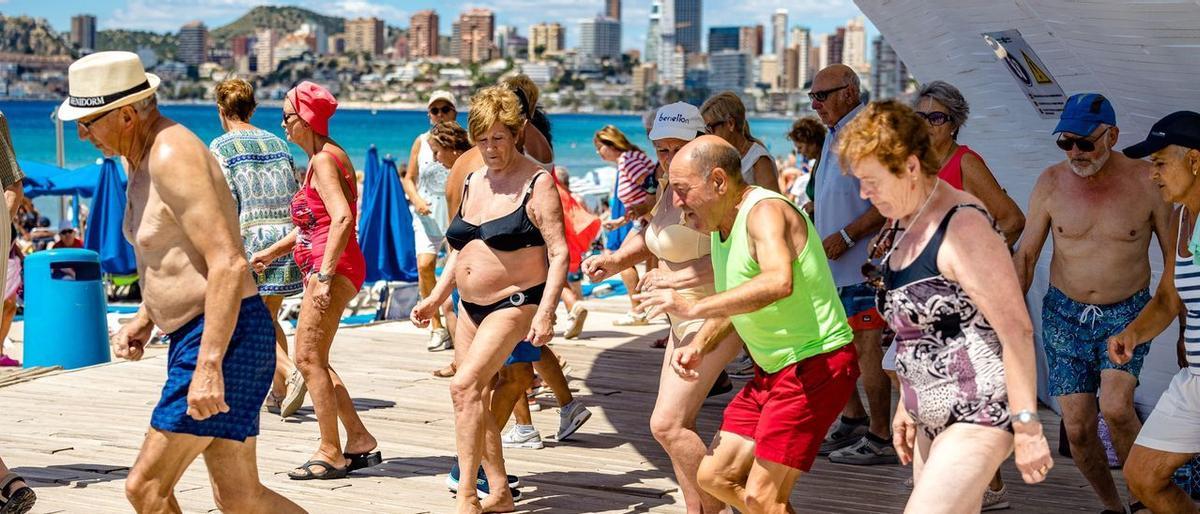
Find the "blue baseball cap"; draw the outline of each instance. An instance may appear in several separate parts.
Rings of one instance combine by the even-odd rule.
[[[1097,93],[1082,93],[1071,96],[1066,102],[1058,123],[1053,133],[1056,134],[1066,132],[1082,136],[1090,136],[1100,124],[1116,126],[1116,117],[1114,108],[1107,98]]]

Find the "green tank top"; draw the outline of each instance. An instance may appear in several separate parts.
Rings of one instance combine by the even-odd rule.
[[[756,364],[768,373],[773,373],[807,358],[837,349],[851,342],[853,337],[816,229],[805,214],[797,209],[806,224],[808,235],[805,245],[792,265],[793,287],[790,295],[754,312],[732,316],[732,322]],[[779,199],[797,208],[782,195],[758,187],[751,187],[740,208],[728,240],[722,240],[718,231],[712,233],[711,242],[716,291],[721,292],[735,288],[762,273],[759,265],[751,256],[746,220],[753,207],[762,200]]]

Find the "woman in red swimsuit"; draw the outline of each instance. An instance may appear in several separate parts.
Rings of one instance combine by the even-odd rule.
[[[304,377],[320,428],[320,446],[310,460],[288,473],[295,480],[344,478],[348,472],[382,463],[376,440],[367,430],[356,412],[345,385],[329,363],[329,351],[344,309],[362,286],[365,275],[365,262],[355,234],[357,192],[354,172],[346,152],[329,137],[328,123],[337,106],[335,98],[321,86],[305,81],[289,91],[284,102],[282,126],[289,140],[302,148],[309,157],[309,165],[301,188],[292,201],[292,219],[296,229],[286,238],[251,259],[256,270],[289,251],[293,251],[295,259],[305,277],[305,291],[296,334],[296,365]],[[347,433],[346,447],[341,448],[337,423],[340,418]]]

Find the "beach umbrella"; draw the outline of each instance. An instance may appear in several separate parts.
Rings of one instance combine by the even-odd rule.
[[[401,185],[395,160],[389,157],[384,159],[381,166],[376,165],[372,172],[372,157],[379,158],[373,147],[368,153],[368,161],[364,171],[363,201],[359,219],[358,235],[366,263],[366,281],[373,282],[380,280],[413,282],[417,280],[415,241],[412,226],[413,220],[408,208],[408,201]]]
[[[25,175],[23,186],[25,195],[31,198],[51,194],[54,178],[70,173],[71,171],[54,165],[33,161],[18,159],[18,166]]]
[[[359,194],[361,195],[360,210],[364,212],[370,210],[374,210],[376,199],[370,192],[378,188],[382,167],[376,146],[372,143],[367,152],[362,170],[363,176],[363,183]],[[362,212],[360,212],[360,218],[359,225],[362,226]]]
[[[137,270],[134,250],[124,237],[123,227],[126,199],[126,178],[117,165],[112,159],[104,159],[94,188],[95,192],[91,206],[90,215],[84,240],[85,248],[99,253],[102,272],[107,274],[124,275],[135,274]]]

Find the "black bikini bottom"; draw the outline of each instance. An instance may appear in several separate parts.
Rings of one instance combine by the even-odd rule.
[[[459,300],[472,321],[478,326],[482,323],[485,318],[495,311],[507,308],[519,307],[523,305],[536,305],[540,303],[545,287],[545,282],[520,292],[514,293],[507,298],[488,305],[473,304],[464,300]]]

